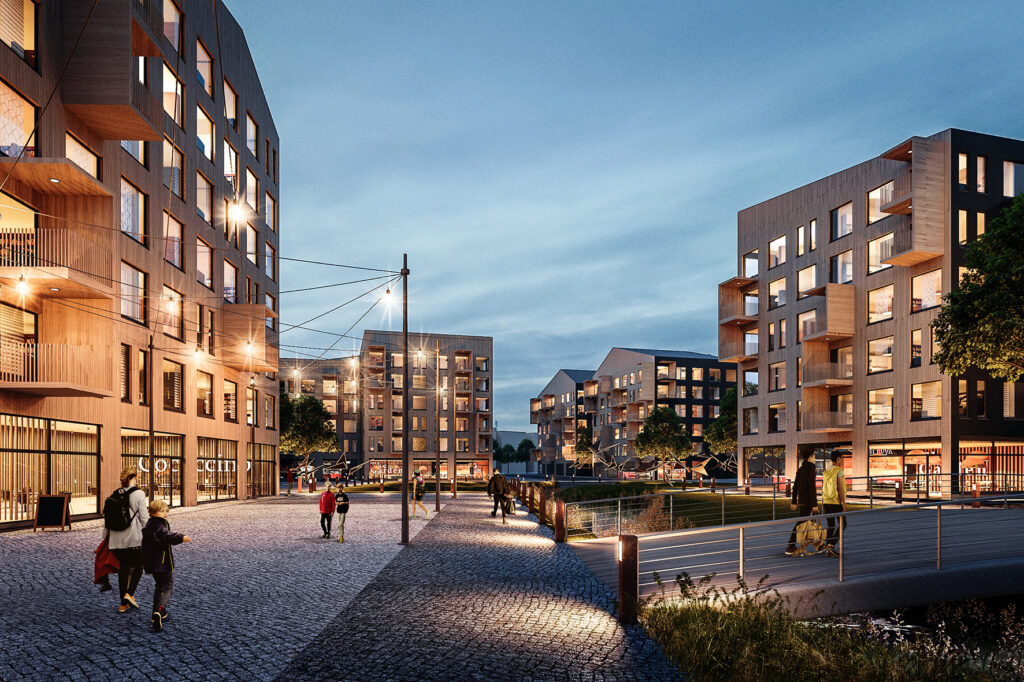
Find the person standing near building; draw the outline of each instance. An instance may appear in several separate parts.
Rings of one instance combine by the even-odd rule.
[[[793,486],[791,508],[798,511],[799,517],[810,517],[814,512],[818,504],[816,486],[816,468],[813,460],[814,454],[813,450],[808,450],[803,455]],[[798,520],[790,536],[786,550],[786,554],[792,556],[798,554],[797,541],[797,529],[803,521]]]
[[[339,543],[344,543],[344,535],[345,519],[349,509],[349,497],[344,491],[342,485],[339,485],[335,496],[336,513],[339,519],[339,524],[338,528],[339,532]]]
[[[119,582],[120,604],[117,613],[124,613],[133,608],[139,608],[133,595],[141,578],[143,561],[142,548],[142,530],[149,520],[146,493],[133,485],[139,472],[135,466],[130,466],[123,469],[120,476],[121,487],[112,493],[104,503],[103,512],[104,519],[103,538],[107,541],[107,545],[119,562]]]
[[[323,534],[323,538],[329,538],[331,534],[332,521],[336,506],[335,497],[335,488],[332,486],[324,491],[321,495],[319,500],[320,516],[320,523]]]
[[[423,510],[425,518],[429,518],[429,513],[423,502],[425,491],[425,482],[421,471],[417,471],[413,479],[412,494],[413,498],[412,509],[412,517],[416,518],[416,508],[418,507]]]
[[[822,484],[822,502],[824,515],[835,514],[847,511],[846,504],[846,488],[843,468],[841,464],[841,456],[840,451],[834,450],[831,456],[831,466],[824,472]],[[827,537],[826,554],[830,557],[838,557],[839,539],[839,519],[841,518],[842,528],[845,532],[847,521],[846,515],[841,517],[829,516],[827,520],[828,533]]]
[[[507,480],[501,473],[499,468],[495,466],[492,477],[488,480],[488,496],[494,498],[494,507],[491,514],[493,518],[496,516],[498,508],[502,507],[502,515],[503,523],[506,523],[505,516],[505,510],[502,504],[504,499],[508,494],[509,488]]]

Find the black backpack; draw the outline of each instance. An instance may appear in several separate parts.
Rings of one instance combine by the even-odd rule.
[[[120,488],[116,490],[105,500],[103,508],[104,526],[111,531],[123,531],[129,528],[134,518],[130,508],[130,495],[139,488],[133,487],[127,488]]]

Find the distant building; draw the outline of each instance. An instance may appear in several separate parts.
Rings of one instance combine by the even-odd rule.
[[[435,472],[435,452],[441,455],[441,476],[446,479],[452,471],[460,477],[485,478],[493,462],[493,366],[493,343],[491,337],[418,333],[410,335],[410,455],[414,470],[425,470],[429,476]],[[403,358],[401,332],[366,330],[358,356],[313,361],[294,358],[281,358],[282,389],[292,396],[312,394],[321,400],[335,417],[340,455],[323,458],[332,461],[342,455],[352,466],[362,465],[361,473],[371,478],[394,478],[400,476],[403,447]]]
[[[719,415],[719,402],[725,391],[737,383],[735,364],[719,362],[715,356],[685,351],[614,347],[596,370],[559,370],[537,398],[531,399],[531,422],[538,425],[539,444],[534,454],[548,473],[566,473],[570,464],[577,462],[577,438],[580,428],[591,428],[594,447],[618,461],[636,458],[634,443],[645,418],[655,407],[668,406],[683,418],[697,452],[703,451],[703,430]]]

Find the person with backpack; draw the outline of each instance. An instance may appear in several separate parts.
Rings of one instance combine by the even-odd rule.
[[[132,608],[139,608],[133,595],[141,578],[143,558],[142,551],[142,530],[149,520],[149,515],[146,505],[147,501],[145,492],[133,485],[138,473],[136,466],[128,466],[122,470],[120,477],[121,487],[114,491],[104,502],[103,511],[104,522],[103,537],[119,563],[118,573],[120,601],[118,613],[125,613]]]
[[[330,538],[333,515],[335,513],[336,503],[334,494],[335,489],[332,485],[321,494],[319,503],[320,507],[320,523],[323,534],[323,538]]]
[[[155,583],[153,601],[152,626],[154,631],[160,632],[167,617],[167,606],[173,590],[173,576],[174,564],[171,546],[191,542],[191,537],[171,531],[167,518],[169,507],[163,500],[153,500],[148,507],[150,518],[143,530],[142,547],[145,571],[153,576]]]
[[[798,517],[810,517],[815,511],[818,504],[816,486],[816,468],[813,460],[814,456],[813,450],[807,450],[801,458],[801,464],[798,470],[793,486],[791,508],[798,511]],[[798,528],[807,521],[798,520],[790,536],[785,553],[790,556],[798,555],[797,538]]]
[[[339,519],[339,543],[344,543],[344,530],[346,515],[349,510],[349,497],[344,491],[342,485],[339,485],[334,496],[335,498],[336,512]]]
[[[822,486],[822,500],[823,510],[826,515],[846,512],[846,486],[840,451],[834,450],[831,456],[831,466],[824,472]],[[833,558],[838,558],[839,534],[839,521],[841,517],[842,530],[845,531],[847,523],[847,516],[840,517],[828,516],[827,521],[828,532],[826,543],[826,555]]]

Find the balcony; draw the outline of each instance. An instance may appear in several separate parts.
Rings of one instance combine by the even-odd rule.
[[[90,20],[89,29],[83,33],[73,60],[69,64],[61,85],[64,105],[104,139],[121,140],[162,140],[163,109],[157,98],[140,82],[135,72],[137,56],[160,56],[156,41],[162,38],[162,30],[154,31],[155,25],[163,20],[157,18],[162,10],[154,0],[108,0],[97,5]],[[66,2],[63,6],[63,31],[66,36],[78,36],[90,10],[90,4]]]
[[[720,346],[719,361],[727,363],[736,363],[756,359],[758,355],[758,351],[759,343],[751,341],[726,342]]]
[[[853,386],[853,372],[852,363],[830,362],[816,365],[808,365],[803,368],[802,388],[824,388],[844,386]]]
[[[23,156],[20,161],[10,157],[0,157],[0,171],[34,193],[55,197],[64,196],[85,196],[109,199],[112,195],[105,186],[72,161],[62,157],[33,157]]]
[[[906,172],[895,177],[894,199],[880,208],[884,212],[908,217],[895,228],[893,254],[883,262],[888,264],[909,266],[935,258],[944,252],[943,236],[948,228],[949,213],[945,194],[948,188],[948,172],[947,165],[948,147],[944,141],[914,137],[882,155],[881,157],[907,163]]]
[[[744,298],[729,297],[723,300],[720,296],[719,315],[719,325],[729,325],[740,326],[756,322],[759,310],[758,300],[752,297]]]
[[[3,342],[0,346],[0,389],[43,397],[111,397],[113,393],[112,381],[113,377],[108,349],[62,344],[41,344],[17,342]]]
[[[802,430],[811,433],[825,433],[851,431],[853,422],[852,412],[844,412],[826,411],[824,412],[809,412],[804,414],[802,420]]]
[[[266,327],[265,320],[271,313],[264,304],[225,304],[222,309],[220,338],[225,364],[241,371],[264,372],[278,372],[278,350],[273,332]]]
[[[853,337],[855,319],[854,310],[854,286],[850,284],[830,284],[825,285],[824,302],[817,307],[814,319],[800,322],[800,333],[803,341],[820,341],[826,342]]]
[[[0,284],[13,288],[24,276],[31,295],[52,298],[112,298],[115,294],[113,287],[112,258],[109,250],[68,229],[60,228],[44,228],[29,231],[11,230],[0,231]]]

